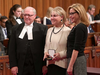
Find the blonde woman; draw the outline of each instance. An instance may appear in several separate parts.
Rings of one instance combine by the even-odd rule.
[[[51,18],[50,20],[51,15],[51,11],[54,9],[51,7],[49,7],[46,13],[46,15],[43,19],[43,23],[44,25],[51,24]]]
[[[63,8],[59,7],[55,7],[52,11],[51,16],[51,21],[54,26],[54,27],[48,29],[47,35],[46,37],[46,41],[44,55],[45,53],[44,57],[45,58],[43,59],[48,58],[49,55],[52,59],[51,60],[47,60],[48,64],[47,62],[48,68],[48,75],[66,75],[66,69],[67,67],[66,62],[67,64],[66,55],[67,48],[66,47],[67,41],[67,37],[69,34],[71,29],[70,28],[65,26],[64,24],[66,20],[66,14]]]
[[[67,11],[69,18],[73,24],[74,22],[75,24],[75,25],[72,29],[68,37],[67,44],[67,67],[68,65],[67,71],[67,75],[87,75],[87,71],[86,67],[87,69],[86,65],[86,61],[84,53],[85,44],[87,39],[88,32],[87,31],[87,26],[89,26],[89,22],[86,12],[85,8],[83,7],[84,6],[78,3],[77,3],[75,4],[74,4],[68,7],[68,11]]]

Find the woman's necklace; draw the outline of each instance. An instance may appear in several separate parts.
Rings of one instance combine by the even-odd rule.
[[[64,23],[62,27],[58,32],[55,33],[54,31],[55,27],[53,29],[50,36],[50,43],[51,41],[52,33],[56,34],[60,32],[64,26]]]
[[[54,32],[55,27],[54,27],[52,32],[55,34],[59,33],[62,29],[64,27],[64,23],[62,27],[58,32]]]
[[[64,23],[63,26],[61,28],[58,32],[54,33],[54,30],[55,26],[53,29],[50,36],[50,40],[49,49],[52,49],[50,48],[52,43],[51,44],[52,33],[56,34],[60,32],[62,29],[62,32],[59,39],[58,44],[59,45],[60,42],[62,38],[63,32],[63,31]],[[57,46],[57,48],[53,50],[57,50],[58,48],[59,46]]]

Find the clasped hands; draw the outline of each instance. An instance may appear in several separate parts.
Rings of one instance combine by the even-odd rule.
[[[43,61],[44,60],[47,58],[48,58],[48,56],[52,58],[53,59],[48,61],[56,61],[60,60],[60,54],[59,53],[55,53],[53,56],[55,57],[50,56],[47,51],[44,55]]]

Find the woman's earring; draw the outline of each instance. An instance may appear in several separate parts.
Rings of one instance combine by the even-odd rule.
[[[61,24],[63,22],[62,18],[61,20]]]

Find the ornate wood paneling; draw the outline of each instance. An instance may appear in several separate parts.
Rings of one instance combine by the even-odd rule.
[[[85,51],[84,52],[86,57],[87,63],[87,67],[91,67],[100,68],[100,46],[94,46],[90,47],[85,47]]]
[[[93,4],[96,6],[96,10],[95,14],[98,14],[99,13],[100,5],[99,7],[100,1],[100,0],[0,0],[0,13],[3,15],[8,16],[9,12],[9,8],[10,9],[12,5],[17,4],[23,5],[22,6],[23,10],[26,6],[31,6],[35,8],[37,11],[37,15],[41,17],[42,19],[44,17],[48,8],[49,7],[53,7],[60,6],[64,8],[65,10],[66,11],[68,7],[69,6],[73,4],[74,3],[79,3],[83,4],[83,5],[87,11],[87,9],[88,5]]]
[[[44,5],[43,0],[37,0],[36,5],[37,5],[39,6],[36,6],[37,14],[38,16],[42,17],[43,17],[43,10],[44,12],[43,7],[43,3]],[[40,15],[41,15],[42,16],[40,16]]]
[[[100,49],[97,49],[96,52],[96,67],[99,68],[100,68]]]
[[[7,56],[0,56],[0,75],[12,75],[9,65],[9,57]]]
[[[44,2],[43,6],[44,10],[43,11],[43,16],[45,16],[47,11],[48,7],[50,7],[50,0],[43,0],[43,4]]]
[[[91,62],[92,61],[91,56],[91,51],[88,47],[88,49],[85,49],[84,53],[85,51],[85,55],[87,62],[87,67],[89,67],[93,64],[89,62]]]
[[[21,0],[12,0],[14,6],[14,4],[21,4]]]

